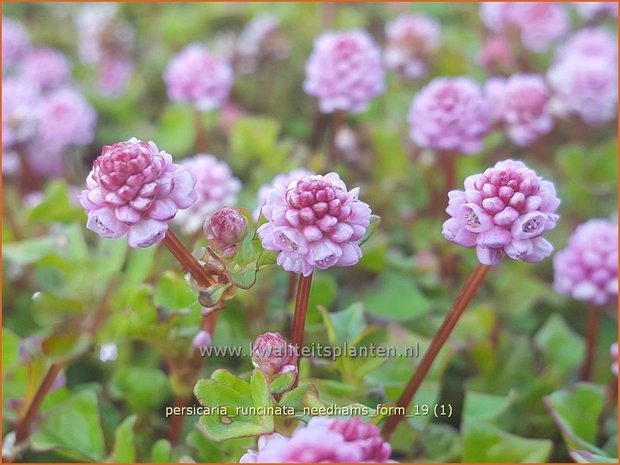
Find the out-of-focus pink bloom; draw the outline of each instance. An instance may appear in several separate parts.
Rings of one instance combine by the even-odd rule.
[[[20,57],[25,53],[29,46],[29,39],[27,31],[19,22],[3,16],[2,19],[2,65],[3,71],[13,66]]]
[[[234,209],[222,207],[207,217],[204,223],[204,231],[210,249],[214,251],[220,257],[225,258],[233,256],[236,252],[238,247],[248,234],[248,227],[246,218],[242,213]]]
[[[196,180],[197,202],[187,209],[179,212],[176,219],[186,233],[191,234],[200,230],[203,226],[205,218],[221,207],[234,205],[241,187],[240,181],[234,177],[230,168],[224,161],[219,161],[215,156],[207,154],[199,154],[182,161],[182,166],[190,171]]]
[[[449,203],[446,210],[450,217],[443,225],[442,233],[446,239],[465,247],[476,247],[478,259],[482,264],[494,265],[505,255],[512,259],[528,262],[538,262],[551,254],[553,246],[541,236],[546,232],[554,228],[559,216],[555,213],[561,201],[557,198],[553,183],[544,180],[520,161],[506,160],[497,163],[493,168],[488,168],[484,173],[470,176],[464,180],[465,191],[454,190],[449,193]]]
[[[97,116],[93,108],[80,92],[72,88],[63,88],[52,92],[43,98],[40,105],[37,135],[37,144],[46,146],[51,150],[59,150],[75,145],[87,145],[93,141]]]
[[[356,113],[364,111],[371,99],[383,93],[385,89],[385,79],[380,49],[370,35],[362,30],[350,30],[338,32],[326,32],[315,38],[313,50],[306,64],[306,77],[303,84],[304,91],[308,94],[318,98],[321,112],[330,113],[339,110]]]
[[[278,252],[277,263],[286,270],[308,276],[313,272],[314,268],[325,269],[335,266],[351,266],[356,264],[362,256],[358,242],[364,235],[369,225],[371,211],[368,205],[358,199],[359,187],[349,191],[336,173],[330,173],[324,176],[314,175],[293,181],[286,187],[280,184],[275,185],[268,193],[262,212],[268,222],[260,226],[257,231],[265,249]]]
[[[592,219],[577,227],[569,240],[567,247],[554,256],[554,287],[559,293],[595,304],[602,305],[615,300],[618,290],[617,280],[618,270],[618,225],[614,222],[602,219]]]
[[[601,124],[611,120],[615,117],[617,112],[618,82],[617,61],[612,61],[598,56],[590,57],[574,54],[569,54],[554,63],[550,68],[547,74],[547,79],[554,93],[552,104],[553,111],[560,116],[578,115],[582,120],[591,125]]]
[[[24,78],[33,84],[37,85],[44,90],[55,88],[65,83],[70,76],[71,68],[71,64],[64,54],[52,48],[46,47],[31,48],[21,64],[21,69]]]
[[[408,115],[408,121],[410,125],[410,136],[418,146],[442,151],[455,150],[461,151],[466,154],[471,154],[480,150],[482,138],[486,135],[490,128],[487,104],[478,85],[468,77],[437,78],[432,81],[415,96]]]
[[[611,16],[617,18],[618,16],[618,2],[572,2],[580,16],[587,21],[592,20],[599,16]]]
[[[126,142],[120,142],[110,146],[104,146],[101,154],[95,161],[87,179],[86,188],[82,193],[80,200],[88,215],[87,228],[106,238],[116,238],[127,234],[128,242],[131,247],[147,247],[162,241],[168,229],[168,222],[174,217],[178,210],[187,208],[196,202],[195,179],[187,168],[172,163],[172,158],[166,151],[160,151],[154,142],[145,142],[133,138]]]
[[[62,149],[54,146],[42,143],[36,139],[26,145],[25,150],[25,155],[28,161],[29,166],[32,171],[41,177],[50,179],[62,176],[65,167],[64,162],[64,154]]]
[[[261,209],[266,202],[269,191],[273,189],[277,185],[283,185],[286,189],[292,181],[296,181],[302,178],[315,174],[304,168],[297,168],[287,173],[278,175],[273,179],[271,183],[263,185],[259,188],[257,195],[257,208],[254,210],[253,215],[255,221],[258,221]]]
[[[548,107],[549,97],[549,92],[543,78],[533,74],[515,74],[507,78],[493,78],[488,81],[485,87],[485,95],[489,101],[491,112],[498,122],[506,125],[510,137],[518,146],[526,146],[538,139],[540,135],[548,133],[553,128],[553,120]]]
[[[103,362],[108,362],[116,360],[118,355],[118,346],[114,343],[108,343],[101,345],[99,352],[99,360]]]
[[[384,54],[387,68],[398,71],[408,78],[415,79],[423,77],[426,73],[428,60],[433,53],[437,52],[441,44],[441,31],[438,23],[425,15],[403,15],[386,24],[386,38],[387,42]]]
[[[235,71],[245,74],[253,72],[261,59],[266,59],[281,60],[287,57],[289,52],[290,47],[287,41],[280,32],[280,27],[278,19],[273,15],[266,13],[254,17],[248,22],[238,38],[234,46],[234,53]]]
[[[268,332],[258,336],[252,345],[252,364],[257,368],[270,380],[277,375],[292,372],[296,375],[297,369],[296,365],[297,361],[297,349],[290,344],[280,333]]]
[[[556,62],[564,60],[585,58],[584,59],[600,58],[617,65],[618,57],[618,51],[617,38],[604,28],[598,27],[590,27],[578,31],[571,35],[568,39],[558,50],[555,57]]]
[[[209,111],[221,107],[228,99],[233,82],[233,70],[227,62],[213,55],[204,47],[198,44],[189,44],[181,52],[173,57],[164,75],[164,80],[167,86],[169,98],[175,102],[188,103],[201,111]]]
[[[484,42],[478,55],[478,61],[480,65],[490,72],[505,72],[510,70],[515,67],[516,63],[515,56],[511,50],[508,42],[505,37],[499,35],[488,39]]]
[[[333,419],[322,417],[312,417],[307,425],[298,427],[289,438],[277,433],[260,437],[258,441],[258,450],[250,450],[241,458],[240,463],[356,463],[382,463],[389,462],[391,451],[390,445],[382,439],[378,426],[363,421],[359,418],[343,419]]]
[[[20,166],[20,160],[19,156],[15,151],[3,149],[2,154],[2,176],[9,176],[17,174],[19,170]]]
[[[132,60],[126,57],[109,57],[104,59],[99,69],[98,82],[100,90],[104,95],[111,96],[117,96],[121,94],[125,91],[128,82],[132,75],[134,67]]]
[[[548,49],[551,44],[562,37],[569,29],[569,19],[564,6],[560,3],[548,2],[482,2],[480,14],[483,21],[488,28],[497,33],[508,33],[512,30],[516,30],[520,35],[521,42],[524,47],[534,52],[542,52]]]
[[[192,341],[192,345],[197,348],[203,347],[207,347],[211,346],[212,342],[212,338],[210,333],[206,331],[202,330],[195,335],[195,336]]]
[[[13,77],[2,79],[2,145],[4,149],[14,146],[16,144],[25,142],[36,133],[40,94],[37,86],[23,79]]]
[[[613,343],[610,348],[610,353],[612,357],[613,363],[612,361],[611,370],[612,372],[617,378],[618,374],[618,343]]]

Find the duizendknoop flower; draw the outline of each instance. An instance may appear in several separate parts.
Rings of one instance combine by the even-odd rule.
[[[87,228],[106,238],[117,238],[126,234],[130,247],[147,247],[162,241],[168,229],[168,222],[174,217],[178,210],[187,208],[193,204],[197,198],[194,188],[195,180],[188,169],[172,163],[172,158],[166,151],[160,151],[154,142],[144,142],[132,137],[129,141],[103,147],[101,155],[94,161],[93,168],[86,181],[86,188],[80,196],[80,202],[88,214]]]
[[[443,151],[457,150],[469,155],[480,150],[483,136],[490,130],[490,124],[487,103],[482,94],[480,87],[472,80],[466,77],[457,78],[437,78],[432,81],[415,96],[408,115],[408,120],[410,127],[410,135],[414,142],[420,147]]]
[[[538,262],[551,254],[554,246],[542,237],[545,232],[554,228],[559,216],[555,213],[560,204],[553,183],[544,180],[520,161],[505,160],[488,169],[483,173],[467,177],[464,183],[465,191],[454,190],[449,193],[449,204],[446,210],[451,218],[444,222],[442,233],[446,239],[465,247],[475,247],[478,259],[482,264],[491,265],[498,263],[503,256],[527,262]]]
[[[365,110],[370,100],[384,92],[385,88],[385,79],[380,48],[366,31],[356,29],[337,32],[330,31],[322,34],[315,39],[313,50],[306,64],[306,76],[303,86],[305,93],[318,98],[321,112],[328,113],[340,110],[348,112],[357,113]]]
[[[618,292],[618,226],[616,222],[603,219],[592,219],[577,227],[575,231],[570,238],[566,248],[558,252],[554,257],[554,287],[559,293],[598,305],[603,305],[615,300]]]
[[[38,115],[37,109],[39,105],[40,95],[38,87],[23,79],[12,77],[2,79],[2,143],[3,149],[11,148],[16,144],[23,143],[36,134]]]
[[[167,86],[169,98],[176,102],[192,104],[197,110],[205,112],[217,109],[227,102],[233,82],[233,72],[231,66],[224,60],[213,55],[204,46],[197,44],[190,44],[172,58],[164,75],[164,80]]]
[[[226,258],[234,255],[238,247],[248,234],[248,227],[246,218],[242,213],[234,209],[224,207],[217,210],[206,218],[204,225],[205,236],[211,249],[222,258]]]
[[[384,53],[387,68],[400,72],[407,78],[416,79],[423,77],[427,69],[427,63],[431,55],[437,51],[441,44],[441,32],[439,24],[432,19],[424,15],[403,15],[386,24],[386,38],[387,42]]]
[[[297,168],[285,174],[280,174],[275,177],[274,178],[271,183],[263,185],[259,188],[257,195],[257,207],[253,213],[254,221],[258,221],[261,210],[266,201],[269,191],[277,185],[282,185],[286,187],[292,182],[308,176],[312,176],[314,173],[304,168]]]
[[[368,205],[358,199],[359,187],[348,191],[346,186],[336,173],[330,173],[326,175],[316,175],[302,178],[291,182],[288,186],[276,185],[269,192],[262,212],[268,222],[260,226],[257,231],[265,249],[278,252],[277,263],[282,266],[285,270],[309,276],[315,268],[326,269],[335,266],[351,266],[356,264],[362,255],[358,242],[364,235],[370,223],[371,210]]]
[[[203,226],[206,217],[220,207],[231,206],[235,204],[238,194],[241,189],[241,182],[233,176],[231,169],[224,161],[219,161],[215,156],[208,154],[199,154],[182,161],[182,166],[191,171],[196,180],[196,191],[198,198],[197,202],[188,209],[179,212],[176,219],[186,233],[191,234],[200,230]]]
[[[71,64],[65,55],[59,51],[48,47],[38,47],[30,50],[25,57],[20,67],[24,77],[33,84],[37,85],[43,90],[55,88],[65,83],[70,76],[71,68]]]
[[[297,355],[296,348],[291,345],[285,338],[278,333],[272,332],[268,332],[258,336],[252,346],[252,364],[257,368],[269,379],[277,375],[292,372],[296,374],[297,370]]]
[[[506,126],[510,137],[518,146],[528,146],[542,135],[547,133],[553,128],[553,120],[548,104],[550,97],[548,89],[542,76],[531,74],[514,74],[508,78],[496,77],[489,80],[485,86],[485,95],[489,102],[489,107],[496,121]]]
[[[27,31],[19,22],[3,16],[2,19],[2,66],[3,70],[12,67],[21,56],[25,53],[29,46],[29,39]]]
[[[259,437],[257,450],[250,450],[241,458],[240,463],[290,463],[294,462],[303,463],[382,463],[389,462],[391,447],[381,436],[377,426],[367,423],[356,417],[349,419],[336,419],[321,417],[312,417],[307,425],[298,427],[290,438],[277,433]]]

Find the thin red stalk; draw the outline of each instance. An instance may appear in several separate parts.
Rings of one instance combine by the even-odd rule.
[[[308,276],[300,275],[298,282],[297,294],[296,296],[295,309],[292,326],[291,344],[300,351],[303,345],[304,339],[305,323],[309,298],[312,279],[312,273]],[[297,367],[299,369],[300,357],[297,358]]]
[[[443,346],[466,308],[476,293],[486,276],[491,267],[488,265],[479,264],[473,272],[457,298],[452,308],[445,318],[442,324],[432,340],[429,347],[412,377],[397,402],[396,407],[401,407],[406,410],[427,374],[440,350]],[[400,422],[404,419],[404,415],[395,415],[388,417],[382,428],[382,435],[387,441]]]
[[[580,373],[580,381],[590,381],[592,374],[596,345],[598,337],[599,323],[600,313],[599,308],[591,304],[588,310],[588,315],[586,335],[586,352],[584,361]]]
[[[332,114],[331,123],[329,145],[329,156],[330,164],[334,164],[338,158],[338,150],[336,146],[336,138],[338,133],[345,121],[346,117],[346,112],[341,110],[337,110]]]
[[[190,273],[197,283],[201,286],[207,287],[213,283],[211,278],[208,273],[204,268],[185,246],[181,242],[173,232],[169,228],[162,242],[168,249],[186,271]]]
[[[18,422],[16,428],[16,442],[19,443],[29,437],[31,425],[35,418],[42,402],[52,386],[58,375],[62,367],[58,364],[52,364],[49,368],[23,417]]]
[[[179,439],[183,428],[184,420],[185,415],[171,415],[170,420],[168,434],[168,439],[172,445],[176,445]],[[174,398],[173,405],[173,409],[177,407],[185,407],[190,406],[192,401],[191,398],[182,397]]]
[[[194,110],[194,123],[196,136],[195,139],[195,151],[198,153],[202,153],[206,152],[207,148],[207,136],[206,129],[204,123],[203,115],[199,110]]]

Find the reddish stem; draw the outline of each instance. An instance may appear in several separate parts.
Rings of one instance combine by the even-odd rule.
[[[201,287],[207,287],[214,283],[213,280],[205,269],[169,228],[162,242],[169,250],[181,265],[194,279]]]
[[[305,325],[307,311],[312,279],[312,273],[308,276],[299,275],[299,278],[295,305],[295,309],[292,326],[291,344],[300,351],[303,345]],[[299,369],[300,357],[297,357],[297,369]]]
[[[586,352],[584,361],[580,373],[580,381],[590,381],[592,374],[596,345],[598,337],[599,323],[600,313],[599,308],[593,305],[589,305],[588,314],[586,338]]]
[[[179,439],[183,428],[184,420],[185,415],[181,414],[182,415],[171,415],[170,420],[168,434],[168,439],[172,445],[176,445]],[[190,406],[192,401],[191,398],[180,397],[174,399],[173,404],[173,409],[179,407],[183,408],[184,407]]]
[[[31,425],[36,416],[40,406],[56,379],[62,367],[58,364],[52,364],[49,368],[23,417],[18,422],[16,428],[16,443],[22,442],[24,440],[29,437]]]
[[[421,361],[420,364],[398,400],[396,406],[406,411],[413,398],[433,363],[440,350],[443,346],[463,313],[481,285],[491,267],[488,265],[478,264],[456,300],[452,308],[445,318],[442,324],[432,340],[429,347]],[[387,418],[382,429],[382,435],[387,442],[398,425],[405,418],[404,414],[396,414]]]
[[[207,135],[206,130],[204,124],[203,115],[199,110],[194,110],[195,141],[195,151],[198,153],[205,153],[207,149]]]
[[[336,138],[339,131],[343,125],[345,121],[346,117],[346,112],[341,110],[337,110],[332,114],[331,123],[329,145],[329,161],[331,166],[338,160],[339,156],[338,150],[336,146]]]

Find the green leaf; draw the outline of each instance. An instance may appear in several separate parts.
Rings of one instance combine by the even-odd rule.
[[[3,328],[2,331],[2,373],[3,375],[8,372],[16,366],[20,360],[19,350],[20,338],[9,329]]]
[[[64,181],[58,180],[52,180],[46,187],[43,200],[29,212],[29,220],[36,223],[48,224],[54,222],[59,222],[68,223],[82,219],[84,215],[82,208],[77,204],[76,200],[71,200],[68,186]]]
[[[278,134],[280,130],[280,123],[276,120],[263,117],[257,117],[251,116],[237,119],[232,129],[230,139],[231,151],[235,156],[230,159],[233,166],[238,169],[244,169],[251,160],[260,160],[262,166],[271,169],[276,169],[281,167],[285,160],[287,154],[275,149]]]
[[[84,309],[82,303],[78,300],[61,297],[48,291],[42,291],[34,294],[32,299],[33,301],[32,309],[33,317],[41,326],[51,326],[62,322],[68,318],[73,318],[82,314]]]
[[[160,406],[169,394],[170,388],[167,376],[160,369],[134,366],[122,366],[114,374],[109,385],[111,393],[115,396],[123,398],[134,412],[146,412],[154,409]]]
[[[111,460],[114,462],[129,463],[133,463],[136,458],[136,448],[134,444],[134,426],[137,418],[136,415],[132,415],[125,419],[116,429],[114,435],[114,447]]]
[[[588,451],[571,451],[570,454],[573,459],[578,463],[618,463],[618,458],[604,455],[596,454],[592,453]]]
[[[316,273],[313,278],[311,290],[308,303],[308,309],[307,324],[320,321],[321,317],[317,310],[320,307],[329,308],[337,297],[338,287],[336,280],[330,273]]]
[[[585,450],[597,454],[604,455],[603,451],[594,445],[596,440],[598,428],[597,423],[604,406],[604,395],[602,387],[586,383],[580,383],[570,388],[559,390],[545,397],[543,402],[560,430],[569,449],[575,451]]]
[[[98,462],[102,461],[104,457],[104,442],[103,431],[101,426],[96,394],[91,391],[83,391],[73,396],[50,411],[43,419],[40,425],[31,437],[33,448],[41,450],[53,449],[78,461],[88,460]]]
[[[319,399],[319,394],[316,388],[313,384],[303,384],[284,394],[278,403],[280,405],[294,408],[296,413],[301,414],[303,413],[304,407],[323,407],[326,405]]]
[[[193,115],[193,109],[188,105],[175,105],[168,106],[162,113],[157,132],[157,143],[159,147],[165,147],[166,151],[172,154],[175,158],[191,152],[194,144],[195,134],[195,125]]]
[[[400,321],[404,321],[421,316],[430,311],[431,307],[430,302],[424,294],[418,289],[413,281],[410,277],[392,271],[388,271],[379,278],[379,282],[377,288],[363,293],[363,300],[366,310],[370,313],[380,317]]]
[[[37,262],[46,256],[57,253],[58,247],[57,238],[52,236],[45,236],[13,243],[3,244],[2,250],[3,254],[3,258],[18,265],[28,265]]]
[[[327,329],[328,337],[330,344],[335,345],[341,345],[347,342],[352,342],[366,327],[366,323],[363,314],[363,307],[361,303],[355,303],[348,308],[342,311],[329,313],[323,308],[320,309]]]
[[[490,421],[498,417],[501,413],[505,412],[515,399],[515,394],[511,391],[507,396],[501,396],[471,391],[466,392],[463,414],[463,421],[475,421],[479,420]]]
[[[254,370],[249,383],[236,377],[227,371],[220,369],[213,373],[211,379],[198,380],[194,388],[194,393],[196,397],[203,406],[212,409],[210,414],[205,414],[200,417],[199,423],[207,437],[214,441],[221,441],[236,438],[266,434],[274,431],[274,420],[268,409],[272,406],[272,398],[264,375],[258,370]]]
[[[271,382],[269,387],[272,394],[281,394],[287,391],[291,388],[294,383],[296,378],[295,374],[291,372],[287,372],[276,376]]]
[[[159,439],[153,446],[151,452],[151,463],[170,463],[171,455],[171,445],[169,441],[165,439]]]
[[[547,366],[556,366],[567,372],[581,365],[583,359],[584,349],[584,343],[582,337],[570,328],[558,314],[552,314],[534,337],[534,341],[544,354]]]
[[[46,337],[41,344],[42,351],[48,358],[56,363],[63,363],[74,357],[76,357],[86,351],[89,346],[91,340],[90,336],[82,331],[78,328],[71,326],[60,327],[58,332]]]
[[[156,306],[160,306],[168,310],[172,310],[188,308],[197,303],[197,295],[191,290],[190,286],[181,275],[172,271],[168,271],[160,278],[155,287],[154,300]]]
[[[488,423],[482,422],[468,422],[463,427],[463,462],[498,462],[502,463],[511,462],[517,463],[530,462],[547,462],[552,448],[552,442],[547,440],[523,438],[506,432]]]

